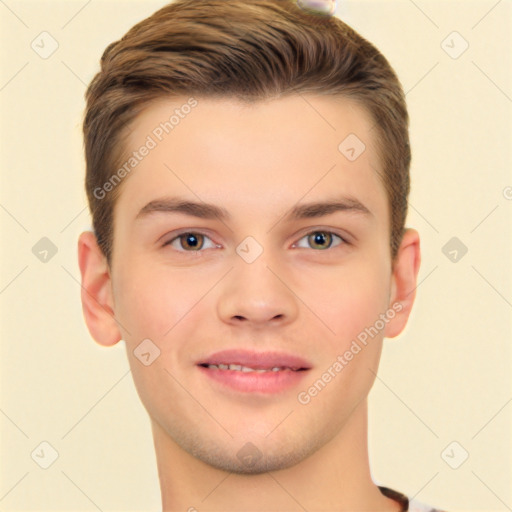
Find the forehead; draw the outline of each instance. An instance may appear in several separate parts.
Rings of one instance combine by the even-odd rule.
[[[290,203],[295,204],[303,197],[313,200],[339,189],[343,193],[384,211],[386,207],[385,191],[376,171],[380,169],[375,144],[372,118],[360,105],[345,98],[313,95],[293,95],[287,97],[248,104],[227,97],[223,99],[178,97],[158,100],[147,107],[134,121],[125,143],[127,159],[135,150],[139,158],[122,183],[122,192],[116,206],[132,218],[150,201],[166,195],[182,195],[212,203],[221,202],[228,208],[282,208]]]

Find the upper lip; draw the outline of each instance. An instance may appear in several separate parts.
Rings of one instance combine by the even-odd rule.
[[[255,369],[270,369],[276,367],[297,369],[310,369],[311,365],[308,361],[301,357],[287,353],[274,351],[270,352],[261,352],[238,349],[232,349],[216,352],[203,359],[197,361],[196,365],[206,365],[235,364]]]

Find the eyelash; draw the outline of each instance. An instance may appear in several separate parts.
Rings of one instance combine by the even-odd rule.
[[[345,238],[338,234],[328,230],[317,229],[311,231],[307,233],[299,239],[299,242],[305,238],[307,238],[311,235],[318,233],[327,234],[339,238],[341,242],[334,246],[332,241],[330,246],[325,249],[311,249],[317,252],[323,252],[328,251],[332,249],[341,245],[351,245]],[[174,242],[186,235],[200,235],[211,240],[207,234],[200,231],[184,231],[179,234],[170,240],[164,243],[162,247],[169,246]],[[177,249],[177,252],[186,253],[195,253],[204,252],[205,248],[202,248],[198,250],[191,250]],[[215,244],[212,240],[212,243],[218,247],[218,244]]]

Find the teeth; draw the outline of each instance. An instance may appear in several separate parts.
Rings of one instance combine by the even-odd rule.
[[[270,369],[255,369],[241,365],[233,364],[220,364],[216,365],[212,364],[208,364],[208,368],[213,369],[225,370],[240,371],[244,373],[254,372],[261,373],[269,372],[270,371],[275,372],[285,370],[288,368],[280,367],[274,367]]]

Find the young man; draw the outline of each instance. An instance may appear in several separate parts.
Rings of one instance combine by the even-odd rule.
[[[372,482],[367,447],[367,397],[376,376],[384,337],[395,337],[403,330],[412,308],[420,260],[419,233],[404,227],[407,210],[410,156],[407,109],[399,80],[380,52],[337,18],[310,13],[289,0],[177,0],[135,26],[119,41],[108,46],[102,58],[101,69],[88,88],[84,128],[87,171],[86,185],[95,231],[81,234],[78,246],[84,316],[92,336],[100,345],[111,346],[124,339],[136,389],[151,419],[164,511],[373,511],[430,510],[395,491]]]

